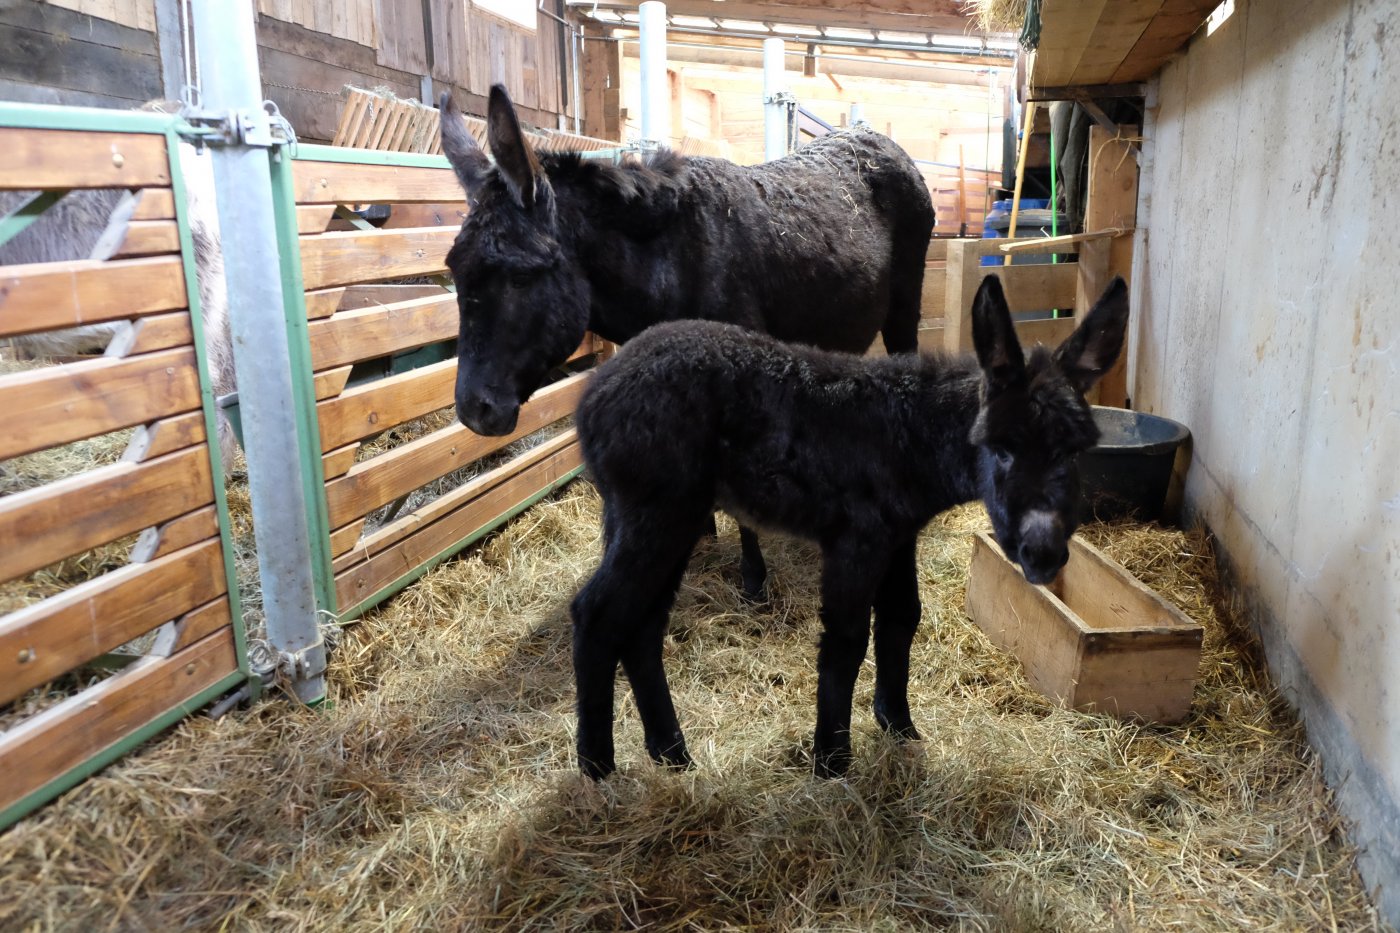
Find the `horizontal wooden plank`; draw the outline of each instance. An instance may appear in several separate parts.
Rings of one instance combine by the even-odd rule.
[[[412,299],[446,295],[448,291],[440,285],[422,284],[370,284],[349,286],[340,290],[342,294],[338,307],[340,311],[387,305]]]
[[[322,452],[326,452],[381,432],[411,419],[453,404],[457,361],[451,359],[348,389],[336,397],[317,403]]]
[[[238,669],[232,630],[227,628],[168,658],[143,659],[94,686],[0,734],[0,809],[6,808],[208,688]]]
[[[337,558],[347,553],[359,542],[366,523],[366,519],[360,519],[337,529],[331,533],[329,540],[330,544],[331,556]]]
[[[225,595],[190,610],[179,618],[167,623],[147,654],[154,657],[166,657],[183,650],[219,630],[232,624],[232,612],[229,598]]]
[[[995,273],[1000,278],[1010,310],[1014,313],[1026,311],[1075,307],[1078,282],[1078,266],[1073,263],[1031,264],[996,267],[979,267],[978,283],[985,274]]]
[[[0,267],[0,336],[24,334],[105,321],[133,318],[186,306],[185,280],[180,256],[169,256],[102,262],[85,260]]]
[[[136,221],[170,219],[175,217],[173,191],[169,188],[146,188],[141,190],[131,219]]]
[[[186,414],[175,416],[137,427],[122,457],[123,462],[140,463],[203,442],[206,437],[204,411],[198,409]]]
[[[0,618],[0,703],[5,703],[143,634],[226,592],[219,541],[211,540],[143,564],[128,565]]]
[[[139,464],[124,462],[95,469],[74,477],[0,498],[0,541],[23,541],[25,546],[0,548],[0,581],[14,579],[69,556],[109,542],[211,503],[213,499],[209,450],[202,445]]]
[[[175,220],[133,220],[127,226],[126,234],[114,254],[115,259],[178,252],[180,247],[177,224]]]
[[[189,314],[186,310],[153,315],[125,323],[110,341],[104,354],[107,358],[121,358],[168,349],[192,345],[193,335]]]
[[[0,162],[0,189],[89,188],[114,187],[137,188],[169,185],[171,178],[164,137],[159,135],[86,131],[0,127],[0,151],[6,155]]]
[[[314,397],[319,401],[339,395],[344,389],[354,367],[348,364],[340,367],[315,374],[313,380]]]
[[[308,291],[303,295],[308,319],[313,320],[321,319],[331,316],[338,308],[346,289],[341,287]]]
[[[361,602],[427,561],[496,521],[500,516],[521,505],[581,464],[581,453],[576,443],[571,443],[533,461],[530,466],[494,483],[490,473],[473,485],[477,494],[437,520],[336,576],[337,599],[340,607],[349,608]],[[363,550],[357,547],[351,555],[359,555]]]
[[[298,205],[297,210],[298,230],[299,234],[318,234],[326,231],[336,210],[336,204],[325,204],[323,205]]]
[[[1020,322],[1015,325],[1016,334],[1023,347],[1031,347],[1038,342],[1048,347],[1055,347],[1074,330],[1078,322],[1076,318],[1062,317],[1057,319],[1045,319]]]
[[[208,506],[175,518],[158,526],[144,530],[131,550],[129,561],[133,564],[146,563],[194,544],[217,536],[219,532],[217,512],[214,506]]]
[[[336,163],[293,160],[293,189],[297,204],[347,204],[369,202],[461,202],[465,200],[463,189],[452,170],[444,164],[443,168],[402,167],[347,163]]]
[[[360,447],[360,443],[353,443],[326,453],[323,457],[323,476],[328,481],[345,474],[354,464],[356,454]]]
[[[474,478],[413,511],[375,530],[358,544],[355,552],[333,562],[333,571],[338,574],[358,561],[383,551],[435,521],[444,517],[480,495],[482,491],[500,483],[540,461],[576,443],[577,429],[570,428],[542,444],[515,457],[491,471]]]
[[[458,232],[458,227],[429,227],[387,231],[341,231],[300,238],[304,285],[309,290],[410,276],[446,273],[445,257]]]
[[[440,292],[435,296],[347,311],[341,310],[328,320],[311,322],[308,326],[313,368],[317,370],[359,361],[456,337],[459,325],[456,294]]]
[[[200,396],[194,351],[189,347],[122,359],[102,359],[59,365],[0,376],[0,412],[24,412],[24,417],[8,418],[0,435],[0,460],[25,454],[199,408]]]
[[[354,465],[343,478],[326,483],[326,491],[330,525],[335,528],[353,521],[441,476],[467,465],[573,412],[591,373],[585,372],[545,387],[537,393],[522,407],[516,429],[511,434],[495,437],[481,436],[458,423],[373,458]]]

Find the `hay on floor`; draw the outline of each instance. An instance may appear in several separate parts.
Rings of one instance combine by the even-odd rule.
[[[668,674],[697,768],[675,775],[648,762],[629,694],[620,688],[619,775],[597,786],[575,774],[568,600],[599,556],[599,499],[579,481],[344,631],[330,672],[331,702],[319,712],[270,701],[218,721],[194,718],[0,837],[0,928],[375,930],[386,929],[808,929],[841,930],[1379,929],[1353,866],[1353,855],[1298,723],[1267,685],[1218,590],[1208,543],[1198,536],[1133,524],[1090,530],[1089,537],[1207,627],[1205,654],[1193,715],[1180,727],[1145,726],[1059,709],[1030,690],[1016,666],[962,615],[969,532],[986,521],[978,505],[953,511],[925,531],[918,557],[925,620],[915,645],[910,699],[925,741],[899,747],[872,724],[870,662],[858,683],[854,763],[847,781],[813,780],[807,755],[814,717],[816,614],[814,549],[800,543],[766,540],[773,598],[758,610],[736,595],[737,540],[731,524],[698,549],[680,595],[666,647]]]

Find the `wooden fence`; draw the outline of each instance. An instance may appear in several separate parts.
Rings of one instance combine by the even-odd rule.
[[[7,824],[171,723],[248,678],[219,461],[210,439],[216,436],[189,230],[173,118],[160,115],[0,106],[0,189],[40,191],[111,188],[140,192],[133,220],[113,258],[0,267],[0,346],[10,338],[99,322],[125,322],[104,356],[58,364],[21,363],[7,353],[0,382],[0,476],[7,491],[0,500],[0,672],[0,827]],[[96,438],[110,445],[112,463],[72,456],[77,469],[56,477],[45,455]],[[0,219],[0,239],[17,233],[50,197]]]
[[[588,373],[579,371],[543,388],[523,406],[516,430],[505,437],[479,437],[452,418],[458,313],[455,293],[444,284],[393,284],[404,277],[445,276],[443,260],[459,229],[465,207],[459,182],[441,157],[376,154],[304,145],[293,163],[292,182],[300,234],[300,256],[325,492],[325,541],[334,581],[334,605],[326,607],[342,618],[356,615],[409,583],[428,568],[486,533],[581,471],[581,458],[572,428],[402,514],[383,515],[415,492],[571,415]],[[605,348],[589,334],[572,358],[573,369],[581,369]],[[390,214],[378,228],[350,213],[355,204],[373,204]],[[402,425],[417,437],[393,447],[374,440]]]

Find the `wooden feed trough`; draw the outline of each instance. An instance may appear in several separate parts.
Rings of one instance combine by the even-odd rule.
[[[1184,719],[1190,711],[1201,650],[1203,629],[1097,549],[1075,537],[1070,540],[1070,560],[1051,586],[1030,585],[987,532],[976,533],[966,600],[967,612],[995,644],[1019,658],[1033,688],[1071,708],[1105,712],[1125,718],[1171,723]]]

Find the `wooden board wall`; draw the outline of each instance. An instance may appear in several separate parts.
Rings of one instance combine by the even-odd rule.
[[[532,31],[477,9],[467,0],[428,0],[434,26],[431,60],[424,42],[423,3],[413,0],[256,0],[258,44],[266,97],[276,103],[304,141],[329,142],[335,134],[344,86],[385,87],[402,98],[419,98],[422,74],[433,77],[435,90],[452,87],[464,112],[483,116],[490,84],[505,81],[526,123],[557,130],[560,115],[573,116],[572,96],[561,82],[574,76],[560,41],[564,27],[541,12]],[[0,4],[0,99],[128,109],[162,96],[161,67],[155,32],[155,0],[62,0],[58,3],[25,2]]]

